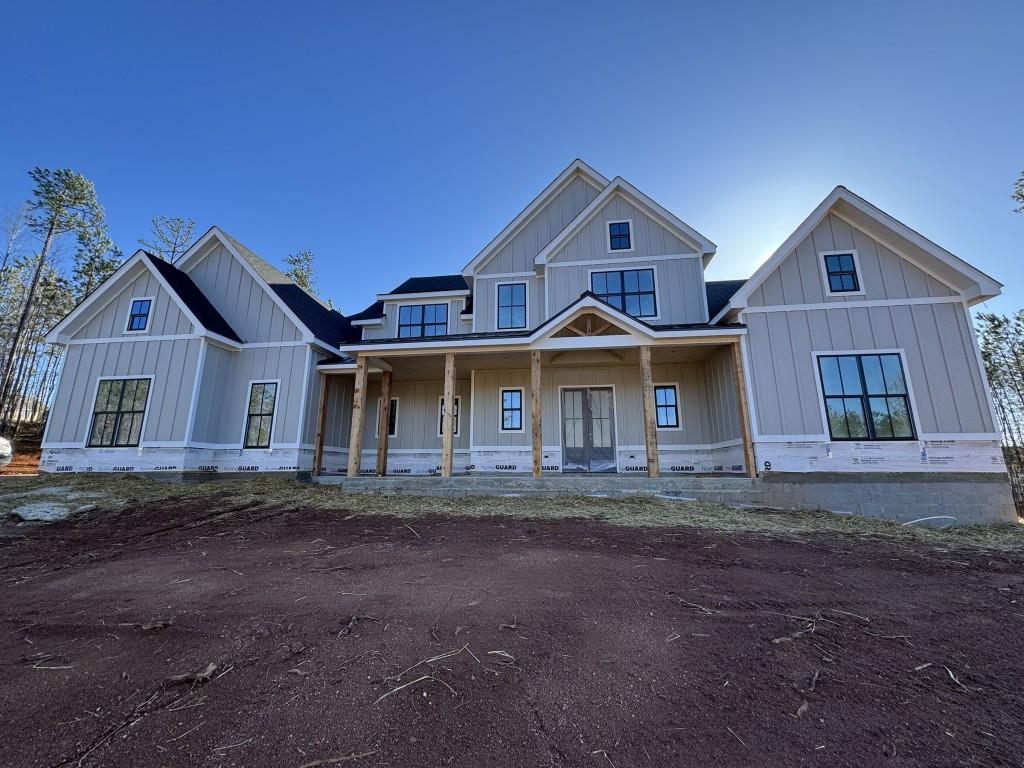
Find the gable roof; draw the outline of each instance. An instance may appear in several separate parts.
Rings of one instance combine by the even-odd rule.
[[[536,265],[543,265],[575,234],[595,216],[614,194],[620,194],[629,199],[638,207],[643,209],[657,221],[682,239],[693,244],[703,257],[704,267],[708,265],[717,248],[715,244],[618,175],[536,256],[534,261]]]
[[[705,284],[709,317],[714,319],[738,289],[747,282],[746,278],[741,280],[707,281]]]
[[[712,313],[712,323],[718,314],[723,316],[732,310],[746,307],[750,295],[813,230],[830,212],[880,242],[901,257],[909,261],[962,295],[968,301],[973,303],[998,295],[1003,285],[840,184],[831,192],[735,293],[718,313]]]
[[[204,328],[241,344],[241,339],[188,275],[179,270],[170,263],[143,250],[144,257],[157,272],[161,274],[172,290],[192,312]]]
[[[545,205],[576,177],[581,178],[599,191],[608,185],[608,180],[580,159],[578,158],[571,163],[551,182],[503,229],[463,268],[462,273],[465,277],[469,277],[492,256],[497,252],[517,233],[522,230]]]

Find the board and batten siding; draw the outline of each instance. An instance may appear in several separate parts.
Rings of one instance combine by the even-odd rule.
[[[396,427],[397,435],[388,440],[389,450],[441,450],[439,401],[443,394],[443,379],[434,380],[410,381],[395,380],[392,384],[392,398],[398,398],[399,406]],[[455,396],[460,398],[459,432],[454,439],[454,450],[469,449],[469,416],[471,412],[470,381],[467,371],[455,379]],[[379,379],[368,382],[366,416],[363,433],[363,450],[375,450],[377,445],[377,418],[381,384]],[[343,447],[349,446],[347,435]]]
[[[294,445],[298,442],[308,346],[303,344],[275,347],[265,347],[228,351],[210,344],[207,349],[192,438],[197,443],[242,447],[249,394],[250,382],[279,381],[270,445]]]
[[[193,324],[181,310],[175,299],[166,292],[154,274],[144,265],[140,263],[132,268],[132,273],[124,276],[129,282],[121,290],[104,302],[100,308],[74,331],[70,335],[74,340],[112,338],[123,336],[134,337],[189,334],[193,332]],[[139,333],[126,333],[132,298],[152,298],[152,302],[146,331]]]
[[[758,431],[762,435],[828,435],[827,426],[823,423],[816,367],[811,352],[902,349],[905,353],[907,377],[914,396],[914,420],[918,434],[993,433],[995,429],[971,336],[972,332],[967,309],[960,303],[900,305],[745,313],[748,332],[750,371],[755,399]]]
[[[859,229],[852,227],[843,219],[831,214],[822,220],[766,278],[751,294],[748,302],[750,306],[771,306],[814,303],[841,303],[868,300],[939,297],[954,296],[956,292]],[[852,296],[826,296],[820,252],[856,250],[860,267],[859,280],[865,293]]]
[[[534,213],[533,217],[498,251],[477,269],[476,275],[488,275],[534,271],[534,257],[557,235],[599,194],[600,190],[577,175],[545,206]]]
[[[397,338],[399,312],[399,306],[442,304],[448,303],[448,334],[455,334],[467,332],[466,324],[461,321],[460,314],[465,305],[465,299],[461,297],[439,297],[434,299],[428,298],[411,299],[402,301],[386,302],[384,308],[385,318],[383,326],[363,326],[363,340]]]
[[[485,275],[476,277],[474,281],[474,298],[475,332],[487,332],[499,330],[497,326],[497,285],[509,283],[527,283],[527,329],[534,329],[546,319],[545,310],[544,279],[535,276],[525,277],[505,277],[489,278]],[[504,330],[523,330],[521,329],[500,329]]]
[[[244,342],[301,341],[302,333],[279,307],[264,286],[256,281],[236,258],[222,244],[218,243],[207,254],[185,266],[187,273]]]
[[[48,421],[46,444],[85,444],[88,437],[99,378],[153,377],[148,397],[142,443],[184,442],[201,341],[196,338],[157,341],[129,341],[113,343],[73,344],[68,347],[63,370],[70,375],[62,375]]]

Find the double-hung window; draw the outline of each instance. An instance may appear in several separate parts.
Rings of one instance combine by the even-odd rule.
[[[454,417],[453,430],[453,435],[459,435],[459,425],[461,397],[457,395],[454,399],[453,419]],[[445,408],[445,403],[443,397],[439,399],[438,426],[438,436],[443,436],[443,431]]]
[[[141,332],[146,330],[150,313],[152,303],[152,299],[148,298],[137,298],[131,300],[130,312],[126,328],[126,332]]]
[[[404,305],[399,307],[398,337],[403,338],[408,338],[445,335],[447,333],[448,304]]]
[[[657,316],[657,308],[654,273],[652,268],[643,269],[593,272],[591,276],[591,289],[596,296],[630,315],[639,318]]]
[[[504,389],[500,390],[501,403],[500,432],[516,432],[523,431],[523,389]]]
[[[680,425],[678,398],[678,389],[674,383],[654,386],[656,418],[657,429],[678,429]]]
[[[149,378],[115,380],[107,379],[99,381],[88,445],[92,447],[134,447],[139,446],[150,384]]]
[[[277,382],[258,382],[251,385],[248,402],[244,448],[269,448],[271,439],[276,400]]]
[[[827,253],[822,255],[826,281],[829,294],[854,293],[861,293],[860,280],[857,268],[857,262],[854,252],[847,253]]]
[[[526,298],[527,283],[509,283],[497,285],[497,329],[518,329],[525,328],[527,323]]]
[[[830,437],[835,440],[914,440],[914,429],[908,391],[900,355],[889,354],[820,355],[818,361]]]

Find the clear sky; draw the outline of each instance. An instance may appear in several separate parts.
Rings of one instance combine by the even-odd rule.
[[[1024,306],[1024,214],[1013,214],[1012,186],[1024,163],[1024,2],[1004,2],[704,3],[420,2],[411,4],[323,2],[82,3],[5,2],[0,60],[0,210],[10,209],[29,195],[32,166],[71,167],[94,180],[116,242],[130,254],[156,214],[192,217],[202,232],[215,223],[276,264],[290,252],[310,247],[318,258],[322,292],[350,314],[410,275],[455,273],[577,155],[609,178],[620,174],[719,245],[708,279],[747,277],[840,182],[1006,284],[1004,296],[988,305],[1004,313]]]

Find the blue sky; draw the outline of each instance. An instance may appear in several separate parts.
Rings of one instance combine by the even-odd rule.
[[[0,122],[0,211],[12,208],[29,195],[31,166],[72,167],[95,181],[114,239],[129,253],[157,214],[193,217],[202,231],[216,223],[276,264],[289,252],[310,247],[318,257],[322,292],[347,312],[355,312],[408,276],[457,272],[573,158],[580,156],[606,176],[622,175],[719,245],[708,279],[747,277],[836,184],[842,183],[1006,284],[1005,294],[988,307],[1005,313],[1024,306],[1024,214],[1013,214],[1011,187],[1024,166],[1024,4],[1017,2],[940,2],[779,3],[412,3],[7,3],[0,59],[5,117]]]

